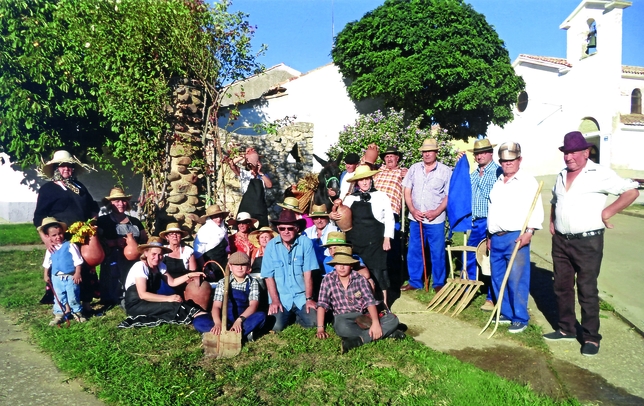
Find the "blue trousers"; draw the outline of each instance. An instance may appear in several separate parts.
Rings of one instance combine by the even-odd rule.
[[[55,314],[65,314],[65,305],[69,304],[72,313],[81,313],[82,308],[80,298],[80,285],[74,283],[72,273],[64,276],[58,276],[52,275],[51,280],[53,288],[63,308],[58,305],[58,301],[54,301],[53,312]]]
[[[276,332],[280,332],[290,324],[292,323],[293,319],[304,328],[313,328],[317,326],[317,313],[315,310],[311,310],[307,313],[306,307],[304,306],[299,310],[295,305],[289,310],[280,311],[274,314],[275,319],[275,323],[272,330]]]
[[[422,250],[420,238],[420,223],[416,221],[410,221],[410,227],[409,246],[407,258],[409,275],[409,284],[415,288],[422,288],[424,285],[424,274],[423,264],[424,262],[429,266],[431,263],[432,287],[442,287],[445,283],[446,278],[445,245],[445,224],[422,224],[423,228],[423,233],[426,255],[429,250],[430,261],[424,261],[422,255]]]
[[[472,221],[472,226],[471,233],[467,244],[468,246],[477,247],[482,240],[486,238],[487,232],[487,218],[480,218]],[[467,252],[467,272],[470,280],[476,280],[476,271],[477,265],[475,252]],[[486,300],[492,300],[492,290],[490,286],[488,289]],[[481,278],[479,274],[479,281]]]
[[[504,294],[501,306],[501,314],[513,322],[529,323],[529,316],[527,308],[528,304],[530,281],[530,244],[519,249],[515,258],[509,277]],[[490,262],[493,293],[495,303],[497,300],[504,276],[515,245],[515,241],[519,236],[519,231],[509,232],[501,236],[496,235],[492,235],[491,239]]]
[[[258,311],[250,315],[246,320],[242,322],[242,334],[245,338],[251,332],[262,329],[265,323],[266,317],[266,313]],[[209,332],[214,326],[214,322],[210,314],[195,317],[193,321],[193,326],[198,332],[203,333]],[[227,329],[230,329],[235,320],[227,320]]]

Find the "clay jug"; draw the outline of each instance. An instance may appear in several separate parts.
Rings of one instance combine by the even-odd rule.
[[[126,259],[132,261],[139,259],[138,247],[138,243],[134,238],[132,233],[126,233],[126,245],[123,251],[123,253]]]
[[[347,206],[342,204],[342,199],[336,199],[332,208],[332,212],[338,212],[342,216],[341,219],[336,221],[336,225],[345,233],[352,229],[352,214],[351,209]]]
[[[81,254],[86,264],[90,267],[94,267],[100,265],[105,258],[105,254],[97,236],[98,235],[94,235],[89,237],[89,241],[85,244],[80,247]]]
[[[362,159],[362,162],[366,164],[374,165],[378,158],[379,150],[378,146],[377,145],[372,143],[373,144],[369,144]]]

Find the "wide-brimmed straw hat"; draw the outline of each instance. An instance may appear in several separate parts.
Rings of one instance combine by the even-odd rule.
[[[347,243],[345,233],[341,232],[337,232],[333,231],[335,232],[329,232],[327,236],[327,239],[326,243],[322,245],[323,247],[338,246],[351,246],[351,244]]]
[[[565,153],[569,153],[574,152],[585,150],[593,146],[593,144],[587,142],[585,138],[581,132],[577,131],[567,133],[564,137],[564,141],[563,146],[559,147],[559,150]]]
[[[259,241],[259,236],[264,233],[271,233],[273,237],[271,238],[277,237],[279,234],[271,228],[266,226],[261,228],[250,233],[249,238],[248,236],[249,241],[256,247],[259,248],[260,244]]]
[[[490,276],[491,274],[491,267],[490,262],[489,253],[487,249],[487,239],[483,239],[478,245],[476,251],[476,260],[478,264],[481,268],[481,272],[483,275]]]
[[[329,217],[329,213],[328,213],[326,205],[322,204],[323,205],[317,205],[313,204],[310,211],[309,216],[310,218],[323,217]]]
[[[303,214],[303,212],[299,207],[299,202],[297,198],[293,197],[286,197],[282,203],[277,203],[277,205],[285,209],[291,210],[299,214]]]
[[[173,250],[169,248],[164,246],[164,244],[163,240],[159,237],[150,237],[147,242],[146,244],[142,244],[137,247],[137,251],[141,254],[147,249],[152,248],[159,248],[161,249],[163,253],[169,253]]]
[[[286,224],[293,224],[298,225],[299,231],[303,231],[306,227],[306,220],[302,219],[297,219],[295,212],[291,210],[282,210],[277,220],[271,220],[271,223],[275,225]]]
[[[64,233],[67,229],[67,224],[63,222],[57,220],[56,218],[52,217],[47,217],[42,220],[41,226],[36,229],[40,232],[47,226],[53,224],[58,224],[61,228]]]
[[[428,138],[423,141],[423,142],[420,148],[419,147],[419,151],[423,152],[428,151],[438,151],[438,145],[436,140],[432,138]]]
[[[202,221],[213,216],[221,215],[224,217],[228,216],[230,212],[222,210],[218,204],[216,204],[209,206],[206,210],[206,214],[202,216],[201,217]]]
[[[240,223],[246,223],[244,222],[252,223],[253,227],[257,228],[260,222],[256,219],[252,218],[250,214],[246,212],[239,212],[236,218],[234,219],[230,219],[226,222],[231,226],[235,226]]]
[[[327,263],[330,265],[340,264],[347,265],[354,265],[359,263],[359,260],[355,259],[352,255],[352,247],[337,247],[334,253],[332,260]]]
[[[67,151],[63,150],[59,150],[54,152],[52,159],[44,164],[41,169],[42,173],[49,178],[52,178],[55,170],[59,164],[65,163],[74,164],[74,173],[76,176],[88,171],[90,167],[87,165],[83,164],[74,156]]]
[[[129,210],[130,206],[129,202],[133,195],[126,195],[123,189],[119,187],[115,187],[110,190],[109,196],[104,197],[102,200],[103,205],[109,208],[110,205],[113,200],[122,200],[126,201]]]
[[[170,223],[166,226],[166,230],[160,232],[159,235],[161,238],[165,238],[167,234],[175,232],[180,234],[183,236],[180,238],[184,238],[189,234],[188,231],[181,229],[178,223]]]
[[[350,180],[352,182],[371,177],[381,171],[377,170],[371,170],[370,166],[368,165],[359,165],[356,169],[353,176]]]
[[[478,140],[474,143],[474,147],[473,149],[469,149],[468,152],[478,153],[483,152],[488,152],[486,151],[492,152],[494,148],[497,144],[491,144],[489,140],[490,139],[485,138],[483,139]]]
[[[403,153],[399,152],[398,147],[394,146],[389,146],[385,151],[380,154],[380,157],[383,162],[385,160],[385,156],[391,154],[396,155],[400,158],[402,159],[402,154]]]

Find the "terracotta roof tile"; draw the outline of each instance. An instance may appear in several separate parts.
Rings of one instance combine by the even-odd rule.
[[[543,56],[539,56],[524,54],[520,54],[519,57],[521,57],[538,61],[548,62],[551,63],[568,67],[572,67],[572,64],[571,64],[564,58],[547,57]]]
[[[620,116],[620,120],[622,124],[636,126],[644,126],[644,115],[640,114],[624,114]]]
[[[626,65],[622,65],[622,72],[626,74],[644,75],[644,67],[632,66]]]

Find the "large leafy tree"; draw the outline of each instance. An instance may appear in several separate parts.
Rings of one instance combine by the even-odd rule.
[[[349,24],[337,35],[332,53],[333,60],[345,77],[354,80],[347,88],[352,99],[381,98],[386,106],[405,110],[411,117],[426,116],[425,124],[438,124],[452,136],[463,139],[485,133],[491,123],[502,125],[512,120],[512,106],[516,101],[517,94],[524,88],[524,81],[515,74],[503,42],[482,15],[461,0],[387,0],[383,5],[368,13],[360,20]]]

